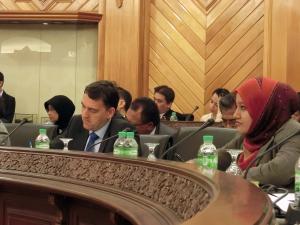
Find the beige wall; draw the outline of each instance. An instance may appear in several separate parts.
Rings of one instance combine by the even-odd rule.
[[[5,80],[4,89],[16,98],[16,113],[36,114],[40,117],[46,115],[43,103],[47,100],[55,95],[61,94],[69,97],[76,104],[76,112],[79,113],[81,108],[81,98],[85,86],[96,79],[97,69],[97,25],[82,25],[78,28],[77,25],[55,25],[51,24],[46,26],[38,24],[34,25],[6,25],[2,24],[0,27],[0,70],[5,74]]]

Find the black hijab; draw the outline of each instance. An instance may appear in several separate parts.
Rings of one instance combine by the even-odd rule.
[[[60,130],[63,131],[65,130],[75,110],[75,106],[71,100],[67,97],[63,95],[58,95],[56,96],[55,96],[44,103],[45,110],[48,112],[49,108],[48,109],[49,105],[51,105],[59,115],[58,119],[55,123],[58,127],[58,131],[60,134]]]

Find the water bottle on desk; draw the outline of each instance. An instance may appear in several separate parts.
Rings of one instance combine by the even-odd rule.
[[[114,155],[121,156],[123,153],[124,155],[124,145],[126,138],[126,132],[118,132],[118,137],[114,144],[114,148],[113,153]]]
[[[49,149],[50,147],[50,140],[46,133],[46,129],[42,128],[39,129],[39,134],[35,140],[35,148],[40,149]]]
[[[134,137],[134,132],[127,132],[127,136],[125,140],[124,146],[123,150],[124,148],[124,154],[122,154],[130,157],[137,157],[138,155],[138,145]]]
[[[198,152],[197,160],[196,160],[198,165],[201,166],[205,168],[213,169],[217,169],[218,160],[218,156],[217,151],[215,145],[213,145],[213,136],[208,135],[204,135],[206,136],[203,136],[203,143],[200,147],[200,148]]]
[[[177,112],[172,112],[171,116],[170,117],[170,121],[178,121],[178,119],[176,113]]]

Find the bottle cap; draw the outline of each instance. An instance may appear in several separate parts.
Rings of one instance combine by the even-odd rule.
[[[203,138],[203,142],[206,143],[213,143],[213,136],[209,135],[204,135]]]
[[[134,132],[127,132],[127,138],[134,138]]]
[[[44,128],[40,128],[39,131],[40,134],[46,134],[46,129]]]
[[[126,132],[124,131],[120,131],[119,133],[118,131],[118,136],[121,137],[125,138],[126,136]]]

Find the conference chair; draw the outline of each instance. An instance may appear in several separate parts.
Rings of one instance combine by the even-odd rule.
[[[189,138],[182,143],[178,144],[178,145],[174,150],[180,157],[183,161],[187,161],[191,159],[196,158],[199,148],[203,142],[203,136],[206,135],[210,135],[214,136],[213,143],[216,147],[216,148],[220,148],[230,141],[231,140],[236,136],[237,132],[235,129],[228,128],[214,127],[208,127],[204,129],[203,129],[193,136]],[[193,132],[194,132],[200,127],[180,127],[178,135],[174,144],[175,145],[177,144],[176,143],[184,138]],[[174,160],[178,160],[177,158],[173,157]]]
[[[57,132],[57,126],[55,125],[49,125],[39,124],[27,123],[19,127],[11,134],[10,138],[11,146],[26,147],[34,147],[34,144],[35,140],[39,133],[39,129],[44,127],[47,131],[47,135],[50,139],[50,140],[54,137]],[[8,131],[8,133],[12,132],[18,125],[17,123],[4,123],[4,124]]]
[[[140,136],[140,140],[142,153],[142,157],[147,157],[149,153],[148,147],[144,144],[147,143],[159,143],[159,145],[157,148],[156,146],[155,155],[158,159],[159,158],[169,145],[169,144],[171,137],[170,135],[138,135]]]

